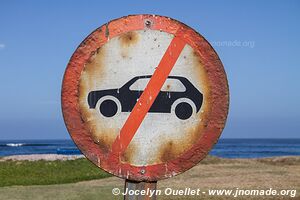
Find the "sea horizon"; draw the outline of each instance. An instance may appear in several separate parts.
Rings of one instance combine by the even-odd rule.
[[[300,156],[300,138],[220,138],[218,142],[209,153],[209,155],[216,156],[224,158],[259,158],[279,156]],[[6,140],[0,140],[0,156],[22,155],[37,154],[52,154],[75,155],[81,155],[80,151],[71,139],[14,139],[10,140],[4,139]]]

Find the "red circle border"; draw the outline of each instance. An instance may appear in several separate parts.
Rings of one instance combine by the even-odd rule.
[[[136,181],[155,181],[171,177],[181,173],[193,167],[202,160],[217,141],[225,125],[229,106],[229,92],[226,74],[222,64],[217,54],[204,37],[188,26],[180,22],[170,18],[156,15],[131,15],[111,21],[95,30],[81,43],[72,56],[67,66],[63,80],[61,98],[63,115],[66,126],[74,142],[85,156],[92,162],[99,167],[112,174],[119,177]],[[78,89],[80,76],[85,64],[96,50],[106,43],[109,39],[126,32],[144,29],[149,28],[155,30],[160,30],[174,35],[181,38],[194,49],[204,62],[203,63],[207,76],[210,92],[211,107],[209,115],[209,122],[203,131],[203,136],[188,150],[180,156],[175,159],[165,163],[146,166],[135,166],[115,161],[111,162],[94,142],[91,137],[87,127],[86,128],[80,113],[78,98]],[[145,20],[151,21],[151,27],[145,26]]]

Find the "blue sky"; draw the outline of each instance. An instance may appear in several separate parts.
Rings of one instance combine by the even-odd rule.
[[[63,73],[71,55],[79,44],[90,32],[110,20],[131,14],[155,14],[169,16],[185,23],[192,27],[200,33],[212,44],[219,55],[227,72],[230,88],[230,111],[226,127],[222,135],[223,138],[299,138],[300,122],[300,54],[300,5],[299,1],[225,1],[152,1],[143,1],[139,0],[125,1],[74,1],[69,0],[61,1],[56,0],[48,1],[26,1],[0,0],[0,67],[1,71],[0,88],[1,92],[0,105],[0,139],[52,139],[69,138],[63,122],[60,106],[60,92]]]

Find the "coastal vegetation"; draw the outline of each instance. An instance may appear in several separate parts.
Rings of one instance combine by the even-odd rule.
[[[16,161],[10,160],[0,162],[0,187],[6,186],[19,185],[27,186],[28,185],[46,185],[67,183],[71,183],[88,180],[105,178],[111,175],[98,168],[94,166],[91,162],[84,158],[74,160],[60,160],[50,161],[42,160],[34,161],[20,160]]]

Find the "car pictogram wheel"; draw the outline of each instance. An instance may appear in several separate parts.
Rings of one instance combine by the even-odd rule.
[[[98,110],[102,116],[107,117],[112,117],[120,113],[121,111],[121,104],[119,100],[116,97],[112,96],[108,96],[110,95],[106,96],[105,96],[99,99],[96,105],[96,110]]]
[[[178,104],[175,108],[175,113],[178,118],[182,120],[185,120],[191,117],[193,113],[193,109],[191,105],[190,104],[185,102],[182,102]]]
[[[196,108],[195,104],[191,99],[185,98],[179,98],[181,99],[177,99],[172,105],[171,109],[171,113],[173,113],[177,116],[176,117],[182,120],[186,120],[190,118],[192,115],[196,113]]]

